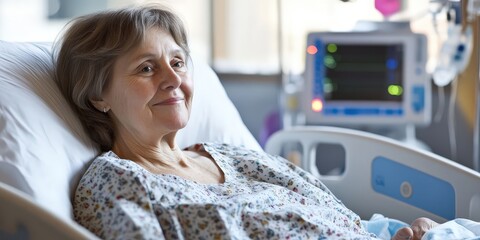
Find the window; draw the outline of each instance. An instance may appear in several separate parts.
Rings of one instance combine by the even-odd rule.
[[[279,74],[281,69],[284,73],[297,74],[303,73],[305,58],[305,43],[308,32],[315,31],[350,31],[358,20],[382,21],[383,17],[374,7],[374,0],[354,0],[347,2],[336,0],[171,0],[87,0],[83,1],[71,0],[18,0],[16,1],[0,1],[0,39],[10,41],[54,41],[61,29],[72,17],[107,8],[114,8],[150,2],[164,4],[180,15],[186,26],[192,51],[195,57],[209,61],[216,71],[224,73],[267,74]],[[411,27],[414,31],[428,34],[429,40],[430,55],[435,56],[440,42],[433,31],[432,18],[428,12],[429,0],[409,0],[404,2],[406,9],[402,14],[396,16],[397,19],[412,19]],[[439,29],[444,32],[446,28],[444,19],[439,19]]]
[[[165,0],[161,1],[131,0],[84,0],[80,1],[76,0],[17,0],[15,1],[0,1],[0,39],[7,41],[53,42],[68,21],[77,16],[110,8],[115,8],[128,6],[134,4],[139,4],[149,2],[155,2],[165,5],[179,14],[184,21],[188,31],[191,48],[197,57],[205,59],[210,59],[210,0]]]
[[[277,0],[213,0],[213,66],[217,71],[224,72],[255,73],[278,73],[279,67],[278,13],[277,8]]]
[[[374,0],[355,0],[348,2],[337,0],[232,0],[212,0],[213,16],[213,43],[212,47],[213,67],[220,72],[257,73],[278,74],[281,68],[284,73],[293,74],[300,74],[304,71],[306,37],[309,32],[316,31],[347,31],[352,30],[358,21],[384,21],[383,16],[374,8]],[[405,9],[392,20],[405,20],[412,19],[412,27],[414,31],[428,34],[430,39],[434,38],[430,45],[431,53],[435,54],[438,45],[433,32],[431,17],[428,11],[429,1],[410,0],[403,3]]]

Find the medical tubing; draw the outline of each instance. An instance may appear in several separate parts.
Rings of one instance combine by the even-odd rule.
[[[438,98],[438,104],[434,117],[434,122],[440,122],[442,117],[443,117],[443,114],[445,106],[445,92],[444,87],[437,86]]]
[[[449,101],[448,120],[447,124],[449,135],[449,139],[451,155],[451,159],[454,161],[458,160],[457,159],[457,148],[455,130],[455,107],[457,91],[457,87],[458,83],[457,84],[458,75],[452,82],[451,92]]]
[[[445,91],[444,87],[441,87],[435,84],[433,84],[437,87],[438,97],[438,105],[433,118],[434,122],[440,122],[443,116],[445,107]],[[437,42],[437,46],[441,46],[441,39],[438,27],[437,15],[441,12],[446,3],[443,3],[441,7],[435,11],[431,11],[432,17],[432,24]]]

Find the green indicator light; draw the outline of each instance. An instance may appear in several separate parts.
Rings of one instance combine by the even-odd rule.
[[[331,53],[335,53],[337,50],[337,45],[335,44],[328,44],[327,47],[327,51]]]
[[[397,85],[390,85],[388,88],[388,93],[393,96],[398,96],[402,95],[403,91],[403,88],[401,86]]]
[[[324,58],[324,65],[329,68],[332,69],[336,67],[336,62],[334,58],[330,55],[326,55]]]
[[[325,78],[324,85],[324,92],[327,93],[331,93],[333,90],[333,86],[332,82],[329,78]]]

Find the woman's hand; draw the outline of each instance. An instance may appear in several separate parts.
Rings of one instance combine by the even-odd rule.
[[[392,239],[393,240],[403,240],[407,239],[412,240],[420,240],[425,233],[429,230],[435,227],[439,224],[427,218],[419,218],[412,222],[410,227],[407,227],[399,229],[395,234]]]

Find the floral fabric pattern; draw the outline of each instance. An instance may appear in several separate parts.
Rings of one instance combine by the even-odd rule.
[[[192,146],[190,150],[205,151],[209,153],[224,173],[225,182],[220,184],[204,184],[167,174],[152,174],[131,160],[120,159],[113,151],[104,153],[94,160],[80,182],[74,197],[74,212],[75,220],[100,237],[107,239],[375,239],[374,235],[367,232],[362,228],[359,217],[345,206],[316,178],[282,158],[226,144],[205,143]]]

